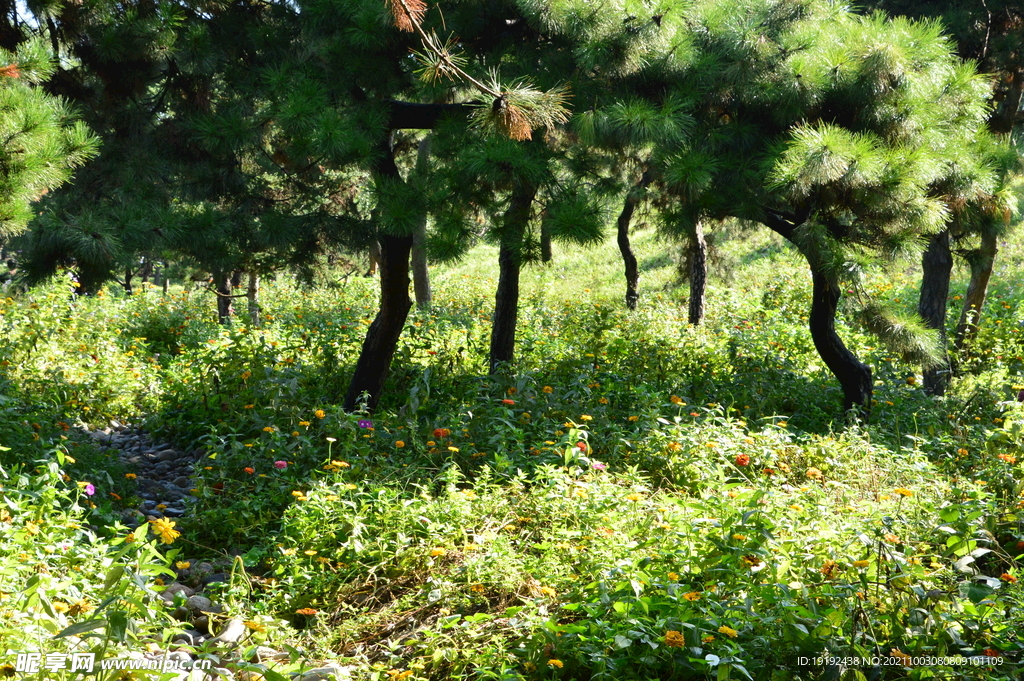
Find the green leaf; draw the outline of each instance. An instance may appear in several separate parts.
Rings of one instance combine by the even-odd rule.
[[[87,632],[102,628],[106,626],[107,620],[103,618],[96,618],[76,623],[66,628],[54,636],[54,638],[61,638],[71,636],[77,636]]]

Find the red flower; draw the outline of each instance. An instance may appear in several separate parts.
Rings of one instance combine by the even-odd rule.
[[[774,468],[767,467],[763,469],[763,473],[770,476],[774,474],[775,472]]]
[[[750,464],[750,457],[745,454],[741,454],[736,456],[734,462],[736,466],[741,467],[746,466]]]
[[[577,443],[576,447],[582,451],[586,451],[588,446],[585,442],[581,441]]]
[[[437,428],[433,431],[433,435],[435,439],[443,439],[449,437],[451,433],[450,429],[444,428]]]
[[[983,655],[990,657],[1001,657],[1001,654],[996,649],[988,648],[983,651]]]
[[[511,399],[502,399],[501,402],[505,405],[514,405],[515,401]]]

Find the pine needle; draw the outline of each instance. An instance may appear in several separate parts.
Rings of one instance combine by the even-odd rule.
[[[421,23],[427,9],[426,4],[421,0],[389,0],[390,9],[393,16],[395,25],[399,30],[407,32],[414,32],[416,27]]]

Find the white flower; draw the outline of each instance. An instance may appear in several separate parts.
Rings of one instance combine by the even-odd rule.
[[[709,666],[713,667],[718,665],[721,659],[716,655],[712,654],[708,654],[705,659]]]

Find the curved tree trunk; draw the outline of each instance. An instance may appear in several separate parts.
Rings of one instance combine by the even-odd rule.
[[[419,309],[426,309],[430,307],[432,297],[426,251],[426,239],[427,213],[425,209],[417,224],[413,235],[412,258],[413,285],[416,304]],[[416,173],[419,181],[425,181],[428,170],[429,150],[429,136],[421,140],[418,146]]]
[[[702,322],[704,316],[706,295],[707,263],[707,246],[701,221],[697,221],[691,234],[690,290],[688,317],[689,324],[698,325]]]
[[[845,345],[835,329],[835,321],[840,293],[838,285],[812,264],[811,268],[813,289],[809,325],[813,341],[819,355],[839,382],[844,394],[844,411],[859,407],[865,414],[869,412],[872,389],[872,372],[869,366],[861,362]]]
[[[380,258],[379,263],[381,296],[379,310],[368,330],[343,404],[345,411],[354,411],[359,405],[362,398],[366,395],[366,408],[371,411],[377,406],[403,328],[412,305],[409,295],[409,283],[410,257],[413,241],[412,235],[400,236],[382,235],[376,241],[379,247]],[[389,142],[373,167],[374,180],[400,182],[401,178]]]
[[[923,388],[927,394],[938,396],[944,395],[949,383],[950,373],[948,354],[946,350],[946,324],[947,302],[952,264],[948,231],[944,230],[930,238],[928,246],[922,257],[922,281],[919,300],[918,311],[927,328],[937,330],[939,334],[942,362],[940,366],[923,369]]]
[[[497,372],[502,364],[511,362],[514,353],[516,328],[518,312],[519,280],[522,258],[522,248],[527,225],[530,219],[532,204],[537,191],[535,186],[520,183],[513,192],[510,204],[504,216],[499,253],[499,276],[490,345],[489,367],[492,374]]]
[[[626,195],[623,206],[617,221],[617,243],[623,259],[626,283],[625,303],[628,309],[635,310],[638,304],[638,283],[639,279],[638,262],[632,249],[629,234],[631,221],[637,205],[643,196],[643,191],[650,182],[650,173],[645,171],[638,182]]]
[[[987,295],[987,288],[994,266],[994,260],[998,250],[996,236],[990,232],[986,232],[981,235],[981,248],[972,251],[966,256],[971,270],[970,280],[964,299],[964,304],[955,334],[954,347],[955,354],[959,355],[977,334],[981,312]]]

